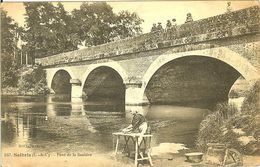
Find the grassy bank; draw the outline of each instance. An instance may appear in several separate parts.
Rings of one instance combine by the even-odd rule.
[[[208,115],[201,123],[196,144],[200,150],[206,151],[207,147],[207,143],[221,143],[231,145],[229,146],[236,149],[240,152],[244,154],[254,154],[259,152],[257,145],[259,145],[260,117],[260,81],[257,81],[255,85],[252,88],[247,94],[242,106],[241,111],[238,111],[234,105],[225,103],[217,105],[213,113]]]
[[[47,94],[43,92],[44,93],[40,93],[38,90],[32,89],[31,89],[27,91],[25,91],[18,88],[20,87],[4,87],[6,88],[2,88],[1,93],[1,95],[14,96],[24,96],[39,95],[43,95]],[[39,89],[38,87],[37,89]]]
[[[1,88],[1,94],[4,95],[32,95],[47,94],[49,91],[47,87],[46,77],[46,73],[45,72],[42,68],[41,66],[35,65],[36,66],[27,67],[23,67],[17,70],[17,73],[19,77],[17,77],[18,82],[14,85],[5,85],[5,86]]]

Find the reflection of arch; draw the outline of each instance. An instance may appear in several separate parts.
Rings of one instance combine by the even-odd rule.
[[[144,95],[145,90],[148,83],[151,78],[159,68],[163,66],[165,64],[178,58],[190,56],[203,56],[212,58],[217,59],[229,65],[238,71],[249,83],[253,84],[259,76],[256,69],[249,63],[247,59],[244,58],[237,53],[227,48],[223,47],[218,47],[220,48],[216,48],[201,50],[193,51],[177,53],[173,54],[162,55],[160,56],[150,65],[145,74],[142,81],[141,95]]]
[[[71,76],[71,72],[70,74],[67,70],[61,69],[60,69],[56,71],[53,76],[51,80],[51,89],[56,93],[63,93],[70,94],[71,92],[71,88],[70,79],[72,78]]]
[[[127,78],[128,78],[126,73],[124,69],[116,62],[108,62],[106,63],[102,63],[91,65],[90,66],[84,74],[81,80],[83,85],[82,84],[81,92],[83,91],[84,85],[87,79],[91,72],[100,67],[108,67],[112,69],[117,72],[122,79],[123,81],[123,83],[125,83]]]

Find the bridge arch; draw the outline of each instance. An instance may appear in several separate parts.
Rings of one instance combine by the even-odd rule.
[[[60,94],[71,94],[71,89],[70,78],[71,80],[74,76],[71,70],[69,69],[60,68],[56,70],[55,70],[52,75],[50,81],[51,81],[50,86],[50,87],[54,93]]]
[[[87,97],[87,98],[96,96],[97,97],[103,97],[111,96],[112,98],[111,94],[115,94],[114,96],[124,100],[125,94],[125,88],[124,83],[126,82],[127,76],[127,75],[124,69],[116,62],[109,62],[105,63],[97,64],[90,65],[90,66],[84,74],[82,78],[82,83],[81,90],[83,97]],[[101,94],[103,95],[98,95],[102,92],[105,92]]]
[[[251,85],[253,85],[255,81],[259,78],[259,75],[257,71],[254,66],[250,64],[247,59],[243,58],[242,56],[235,52],[225,47],[220,47],[216,48],[213,48],[209,49],[192,51],[173,54],[167,54],[159,56],[148,68],[144,75],[142,79],[142,85],[139,98],[142,99],[145,97],[145,93],[147,86],[149,82],[152,78],[155,73],[163,66],[178,59],[182,58],[195,57],[199,57],[212,58],[218,60],[218,61],[228,65],[234,69],[244,77],[247,82]]]
[[[85,83],[90,73],[96,69],[100,67],[107,67],[112,69],[116,71],[121,77],[123,81],[123,83],[126,83],[128,76],[124,68],[118,63],[114,61],[108,61],[110,62],[96,64],[90,65],[82,77],[81,80],[83,84]],[[82,87],[82,92],[83,90],[83,85]]]

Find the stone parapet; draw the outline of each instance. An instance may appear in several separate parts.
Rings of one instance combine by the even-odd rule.
[[[260,10],[259,6],[254,6],[252,7],[208,18],[183,24],[178,26],[174,29],[158,31],[145,34],[139,36],[105,44],[84,49],[59,54],[43,58],[37,59],[36,58],[35,62],[44,66],[53,66],[61,64],[66,64],[83,61],[87,61],[108,58],[134,53],[147,51],[160,48],[173,47],[177,46],[203,42],[207,41],[220,39],[233,37],[250,34],[256,34],[260,32]]]

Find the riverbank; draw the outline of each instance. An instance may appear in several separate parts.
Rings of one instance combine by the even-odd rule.
[[[16,70],[17,75],[15,79],[17,81],[9,81],[9,83],[1,86],[1,95],[9,95],[7,96],[13,95],[11,96],[17,95],[21,96],[22,95],[26,96],[31,95],[44,95],[50,92],[47,86],[46,76],[46,72],[42,69],[42,67],[38,65],[33,65],[35,66],[22,67]],[[16,83],[11,83],[14,82]]]
[[[248,92],[241,106],[241,110],[238,110],[236,105],[225,103],[219,103],[211,114],[207,115],[200,125],[197,141],[197,145],[200,150],[206,151],[208,143],[220,143],[225,144],[230,146],[228,147],[234,148],[242,154],[247,155],[251,155],[259,151],[259,147],[260,119],[260,115],[259,111],[260,107],[260,80],[255,83],[255,84]]]
[[[4,87],[6,88],[2,88],[1,91],[1,96],[34,96],[41,95],[45,95],[45,94],[37,92],[38,91],[32,90],[27,91],[21,90],[17,87]]]

